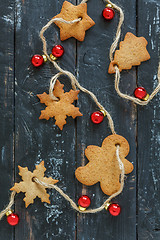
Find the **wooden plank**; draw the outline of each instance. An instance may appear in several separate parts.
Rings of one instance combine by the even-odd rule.
[[[42,67],[36,70],[30,63],[31,56],[37,53],[42,54],[42,44],[39,37],[39,32],[44,25],[54,16],[60,12],[63,1],[38,0],[34,1],[25,1],[17,0],[16,39],[16,44],[17,48],[16,55],[16,77],[17,81],[16,90],[15,114],[16,126],[16,146],[15,150],[16,168],[16,173],[18,170],[16,165],[27,166],[30,170],[34,170],[34,165],[43,160],[47,169],[46,174],[59,180],[58,185],[74,199],[75,193],[74,171],[75,167],[75,121],[68,117],[67,122],[62,132],[54,124],[54,119],[47,121],[38,119],[41,111],[45,106],[40,104],[36,94],[43,93],[44,91],[48,92],[50,79],[56,72],[51,63],[47,63]],[[16,227],[15,240],[27,239],[74,239],[75,233],[75,213],[61,196],[53,190],[50,191],[51,197],[51,205],[41,203],[37,198],[34,204],[25,209],[23,200],[24,194],[18,196],[16,203],[16,209],[20,216],[21,220],[20,224]],[[65,49],[65,54],[59,62],[62,67],[74,73],[75,63],[75,40],[71,39],[62,43]],[[48,51],[51,51],[53,45],[61,43],[59,39],[59,29],[54,25],[48,31],[46,35],[48,42]],[[63,78],[62,83],[65,83],[65,89],[70,90],[70,85],[69,81]],[[17,172],[17,181],[20,179]]]
[[[63,43],[66,53],[60,62],[61,66],[74,73],[76,64],[78,80],[81,84],[95,93],[100,101],[112,115],[117,133],[123,135],[130,142],[131,150],[128,160],[134,163],[135,171],[126,179],[124,192],[116,199],[122,207],[122,214],[116,218],[111,217],[105,210],[95,215],[87,215],[77,214],[77,221],[75,213],[62,197],[51,190],[51,199],[52,205],[43,204],[37,199],[34,205],[25,210],[23,199],[23,194],[19,194],[16,201],[16,211],[20,216],[21,222],[16,228],[15,239],[89,239],[123,239],[136,240],[136,234],[136,113],[136,107],[131,103],[119,98],[115,92],[113,83],[114,77],[107,74],[109,48],[113,39],[118,20],[118,13],[110,23],[106,23],[101,17],[101,12],[104,7],[103,1],[97,6],[96,0],[88,1],[88,13],[95,20],[96,25],[88,31],[84,43],[77,43],[77,64],[76,59],[76,43],[74,39],[68,40]],[[39,31],[44,24],[60,11],[63,2],[38,1],[28,2],[17,0],[16,5],[16,98],[15,106],[16,126],[15,146],[16,172],[18,172],[17,165],[28,166],[30,170],[34,170],[34,165],[44,159],[47,169],[46,174],[60,180],[59,186],[74,199],[76,194],[76,201],[81,194],[85,193],[91,197],[93,208],[101,205],[106,197],[101,191],[98,185],[86,188],[74,179],[74,169],[88,161],[84,157],[84,150],[87,146],[92,144],[100,146],[104,138],[110,134],[107,119],[99,126],[94,126],[90,121],[90,113],[98,109],[89,97],[82,93],[78,102],[79,107],[84,114],[83,118],[78,118],[76,123],[71,119],[67,119],[68,123],[62,133],[54,124],[54,120],[44,121],[37,120],[41,109],[45,109],[36,98],[36,94],[48,90],[50,77],[56,72],[52,65],[48,63],[40,69],[34,69],[30,63],[30,57],[35,53],[41,53],[42,45],[38,36]],[[138,230],[137,239],[159,239],[160,235],[159,206],[159,165],[158,161],[159,153],[159,135],[157,131],[159,122],[159,104],[160,97],[159,93],[148,106],[138,108],[138,190]],[[2,116],[1,127],[0,190],[4,193],[0,195],[0,209],[8,202],[10,188],[14,174],[13,170],[13,142],[14,114],[13,110],[14,102],[13,88],[14,66],[14,2],[10,1],[1,3],[1,20],[0,66],[1,76],[0,89],[1,93],[0,102],[2,107],[0,111]],[[145,36],[149,43],[148,49],[151,55],[150,62],[143,63],[138,69],[138,82],[151,92],[157,83],[158,54],[160,49],[158,36],[159,28],[159,1],[138,1],[138,36]],[[122,32],[122,40],[127,30],[136,33],[136,1],[114,1],[123,7],[125,14],[125,22]],[[121,90],[131,95],[136,85],[136,71],[134,67],[131,71],[122,73],[121,82]],[[14,239],[14,230],[7,225],[4,217],[0,224],[0,239]],[[57,27],[53,27],[47,33],[50,49],[55,43],[59,43],[59,31]],[[63,78],[67,91],[71,85]],[[16,173],[16,181],[21,180]]]
[[[116,13],[115,17],[111,22],[107,22],[102,18],[101,13],[105,6],[103,1],[99,1],[98,5],[96,0],[88,1],[88,12],[90,17],[92,17],[96,24],[93,28],[88,31],[84,42],[78,44],[78,64],[77,73],[79,82],[85,87],[95,93],[99,100],[110,113],[112,115],[117,133],[125,137],[129,142],[131,149],[128,158],[133,163],[135,168],[133,173],[130,174],[125,182],[125,187],[123,193],[115,199],[122,207],[122,212],[120,216],[116,218],[109,215],[104,209],[101,213],[84,215],[79,214],[77,220],[77,240],[88,239],[96,239],[100,240],[105,239],[109,239],[118,240],[123,239],[136,240],[136,141],[136,108],[133,104],[122,99],[117,95],[114,89],[114,76],[112,76],[107,73],[107,69],[109,64],[109,49],[115,35],[119,17],[118,13]],[[83,160],[84,149],[89,145],[94,145],[101,146],[103,139],[111,134],[106,118],[100,125],[96,126],[90,121],[90,114],[98,109],[91,99],[86,94],[82,94],[78,104],[83,111],[84,117],[77,120],[77,166],[87,163],[87,159]],[[122,30],[122,40],[126,32],[130,31],[135,34],[136,32],[136,1],[122,0],[124,1],[113,1],[124,9],[125,17],[125,21]],[[83,193],[85,193],[91,197],[92,202],[91,206],[92,208],[99,207],[107,197],[100,189],[99,184],[91,187],[84,187],[79,183],[77,181],[77,198]],[[131,71],[127,72],[124,71],[121,75],[121,91],[131,95],[135,89],[136,83],[136,72],[134,67]]]
[[[0,27],[1,31],[0,52],[0,72],[1,76],[0,87],[0,113],[1,117],[0,132],[1,137],[0,138],[0,192],[1,190],[0,199],[0,209],[3,209],[8,203],[10,192],[9,190],[14,181],[14,177],[13,166],[14,166],[13,159],[13,141],[14,119],[14,112],[13,108],[14,102],[14,91],[13,93],[14,85],[14,0],[7,0],[9,1],[1,0],[0,17]],[[6,240],[13,239],[14,233],[13,229],[7,224],[5,216],[0,223],[0,239],[4,239]]]
[[[160,196],[159,191],[160,185],[159,168],[160,170],[159,159],[159,132],[160,114],[159,110],[160,94],[158,93],[149,105],[145,107],[139,107],[138,114],[138,239],[144,240],[148,239],[152,239],[156,240],[160,239],[160,214],[159,210],[160,204]],[[148,49],[151,56],[151,59],[147,62],[141,65],[138,69],[138,83],[146,88],[149,94],[151,93],[158,83],[157,78],[157,71],[159,59],[160,47],[159,39],[160,25],[160,3],[158,0],[152,1],[143,0],[138,2],[138,35],[143,36],[147,39],[148,43]]]

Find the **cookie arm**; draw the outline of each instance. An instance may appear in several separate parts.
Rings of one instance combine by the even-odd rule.
[[[75,174],[76,177],[78,181],[85,185],[90,186],[95,184],[99,181],[98,177],[99,179],[99,173],[98,175],[97,169],[93,168],[91,164],[89,163],[84,167],[80,167],[76,169]]]
[[[125,173],[126,174],[128,174],[132,172],[134,168],[132,163],[128,161],[128,160],[124,158],[122,161],[124,165]]]
[[[85,150],[85,154],[87,158],[90,162],[95,161],[97,158],[98,160],[101,155],[103,160],[103,152],[102,148],[97,146],[91,145],[89,145]]]

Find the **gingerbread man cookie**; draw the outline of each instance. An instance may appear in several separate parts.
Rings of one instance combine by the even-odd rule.
[[[121,170],[120,170],[118,161],[116,155],[116,147],[117,143],[120,146],[119,151],[120,158],[124,165],[125,173],[126,174],[130,174],[133,170],[133,164],[128,161],[128,160],[124,158],[128,155],[129,151],[129,145],[126,139],[123,137],[119,135],[113,134],[115,135],[111,135],[104,139],[104,140],[101,147],[91,145],[86,148],[85,153],[86,157],[88,158],[89,162],[86,166],[77,168],[75,172],[75,175],[79,182],[80,182],[85,185],[90,186],[95,184],[100,181],[100,185],[103,192],[108,195],[111,195],[119,190],[120,186],[120,178]]]

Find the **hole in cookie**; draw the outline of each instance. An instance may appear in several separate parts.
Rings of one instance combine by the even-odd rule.
[[[32,177],[32,182],[35,182],[35,177]]]
[[[116,68],[116,66],[119,70],[119,68],[118,64],[113,64],[113,67]]]
[[[120,144],[118,143],[115,144],[116,148],[118,145],[120,148]]]
[[[55,97],[58,99],[53,100],[57,102],[61,100],[60,99],[59,97]]]
[[[83,19],[80,15],[79,17],[77,18],[81,20],[80,21]]]

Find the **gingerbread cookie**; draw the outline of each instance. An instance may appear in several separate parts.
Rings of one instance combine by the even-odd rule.
[[[60,14],[57,15],[52,19],[57,18],[61,18],[67,21],[71,21],[76,19],[81,18],[81,21],[70,24],[64,23],[59,21],[55,21],[55,23],[60,29],[60,37],[61,41],[63,41],[71,37],[73,37],[80,41],[83,41],[85,37],[85,31],[92,27],[95,23],[87,14],[87,5],[86,3],[82,3],[76,6],[67,1],[66,0],[63,4]]]
[[[116,147],[117,143],[120,146],[119,151],[120,158],[124,164],[125,174],[130,174],[133,170],[133,164],[128,161],[128,160],[124,158],[128,155],[129,151],[129,145],[126,139],[123,137],[119,135],[113,134],[115,135],[111,135],[104,139],[104,140],[101,147],[91,145],[86,148],[85,153],[86,157],[88,158],[89,162],[86,166],[77,168],[75,172],[75,175],[79,182],[80,182],[85,185],[90,186],[95,184],[100,181],[100,185],[103,192],[108,195],[111,195],[119,190],[120,186],[120,178],[121,170],[120,170],[118,161],[116,155]]]
[[[9,190],[14,191],[18,192],[16,193],[23,192],[25,193],[25,197],[24,199],[26,208],[27,208],[29,204],[33,203],[35,198],[38,197],[40,198],[42,202],[45,202],[50,203],[49,196],[50,196],[46,191],[45,186],[39,185],[33,180],[34,177],[43,182],[47,184],[54,184],[58,182],[58,180],[55,180],[50,177],[48,178],[44,177],[44,173],[46,170],[46,168],[44,166],[44,161],[43,161],[38,165],[36,165],[36,169],[33,172],[33,173],[29,171],[27,167],[24,168],[20,166],[18,166],[19,170],[19,174],[22,178],[23,181],[19,183],[15,183],[15,185]]]
[[[117,65],[119,69],[120,73],[123,69],[131,69],[133,65],[134,66],[137,66],[141,64],[141,62],[146,61],[150,59],[150,56],[146,48],[147,44],[148,44],[147,40],[143,37],[137,37],[133,34],[129,32],[128,32],[125,37],[123,42],[122,40],[119,45],[119,50],[117,50],[115,51],[114,60],[110,63],[108,71],[108,73],[115,73],[115,69],[114,66]]]
[[[43,94],[39,94],[37,95],[40,100],[40,102],[45,104],[47,106],[45,110],[42,110],[39,119],[44,119],[49,120],[49,118],[55,117],[56,122],[55,123],[62,131],[64,124],[66,124],[66,120],[67,116],[72,116],[70,117],[74,118],[78,116],[82,116],[81,112],[80,112],[78,107],[75,107],[72,103],[76,100],[78,100],[78,96],[79,90],[73,91],[75,90],[70,90],[69,92],[65,92],[65,94],[63,89],[64,85],[62,84],[57,80],[55,85],[53,93],[55,97],[59,98],[59,100],[57,101],[53,100],[52,97],[44,92]]]

